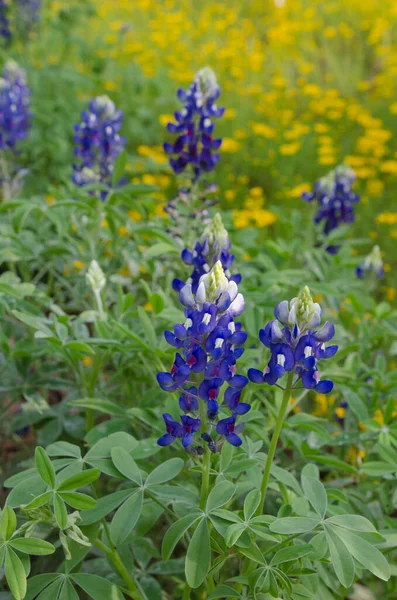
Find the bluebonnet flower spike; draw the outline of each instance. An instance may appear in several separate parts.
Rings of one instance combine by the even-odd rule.
[[[316,182],[313,192],[309,193],[305,192],[302,196],[302,199],[309,202],[316,202],[318,207],[314,220],[316,224],[323,223],[323,233],[327,235],[342,224],[352,223],[355,219],[354,210],[354,204],[359,201],[359,196],[355,194],[352,188],[356,178],[355,174],[352,168],[345,164],[341,164],[325,176]],[[334,254],[338,252],[339,246],[331,245],[326,248],[328,252]]]
[[[193,82],[187,91],[180,89],[177,96],[184,104],[183,110],[174,112],[175,122],[167,125],[168,132],[178,135],[174,143],[164,143],[164,150],[170,157],[170,165],[175,173],[181,173],[190,165],[193,172],[193,181],[197,180],[202,173],[213,170],[219,159],[219,155],[216,151],[220,148],[222,142],[220,138],[213,138],[214,123],[212,119],[220,117],[224,114],[224,108],[217,107],[216,101],[220,94],[220,88],[217,83],[215,74],[208,66],[197,72]]]
[[[218,212],[205,229],[200,239],[196,244],[192,252],[186,248],[182,251],[181,257],[184,263],[194,268],[188,281],[192,286],[193,293],[196,293],[200,279],[205,274],[207,274],[217,261],[220,261],[227,277],[239,285],[242,276],[238,274],[231,275],[230,268],[234,261],[234,255],[230,253],[231,243],[226,229],[223,224],[221,216]],[[182,280],[176,278],[173,282],[173,286],[176,291],[180,291],[185,284]]]
[[[74,138],[75,146],[74,153],[77,160],[73,166],[73,181],[76,185],[85,186],[89,184],[100,183],[110,186],[115,159],[123,151],[125,140],[119,133],[122,124],[123,114],[107,96],[98,96],[90,102],[88,111],[84,110],[81,114],[81,123],[75,125],[75,133]]]
[[[361,265],[357,267],[356,272],[357,276],[361,279],[366,275],[375,275],[377,279],[381,279],[384,275],[384,267],[380,249],[378,245],[375,245],[371,252],[365,259]]]
[[[263,371],[253,368],[249,369],[248,376],[252,382],[260,384],[265,383],[273,386],[287,372],[293,371],[297,376],[296,385],[299,380],[305,389],[314,389],[319,393],[325,394],[331,391],[333,387],[333,382],[329,380],[321,380],[318,368],[318,360],[330,358],[335,355],[338,349],[336,345],[326,347],[325,343],[331,340],[336,332],[332,323],[326,322],[320,329],[321,317],[321,306],[313,301],[307,285],[297,297],[292,299],[291,302],[283,301],[277,305],[274,312],[276,319],[267,324],[259,333],[260,340],[271,352],[270,360]]]
[[[242,347],[248,335],[241,330],[241,325],[233,320],[244,311],[244,299],[235,281],[231,281],[226,277],[221,261],[217,261],[211,270],[200,277],[195,292],[190,283],[184,285],[180,291],[180,300],[185,310],[185,323],[175,325],[174,330],[165,332],[166,341],[177,350],[171,372],[162,372],[157,374],[157,379],[161,388],[166,391],[180,390],[179,406],[185,414],[180,416],[180,425],[168,415],[163,415],[168,432],[158,440],[160,445],[165,445],[181,438],[182,444],[190,453],[200,453],[194,434],[200,430],[200,439],[207,442],[209,451],[216,452],[223,440],[238,446],[242,440],[237,434],[242,428],[235,425],[237,416],[247,413],[251,408],[249,404],[241,401],[242,392],[249,380],[245,377],[236,373],[236,362],[243,352]],[[218,421],[220,411],[227,411],[232,416]],[[213,426],[220,437],[217,441],[213,440]],[[224,394],[222,403],[223,387],[226,382],[228,386]],[[201,420],[196,417],[197,411],[202,415]]]

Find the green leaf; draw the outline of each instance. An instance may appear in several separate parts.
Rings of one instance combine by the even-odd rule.
[[[114,516],[110,526],[110,536],[114,545],[117,546],[124,542],[134,528],[140,517],[142,511],[143,499],[143,493],[139,491],[131,495],[120,507]]]
[[[0,525],[0,536],[3,540],[7,541],[14,534],[17,525],[17,521],[15,513],[13,509],[8,506],[5,506],[1,514]]]
[[[178,253],[178,249],[173,245],[162,242],[154,244],[146,249],[143,253],[143,257],[147,260],[151,259],[168,254],[173,253]]]
[[[185,566],[185,573],[187,582],[191,588],[196,589],[202,584],[205,579],[210,568],[211,560],[211,549],[209,532],[207,519],[203,518],[199,523],[191,539],[187,552]]]
[[[57,489],[59,492],[64,491],[75,490],[90,484],[98,479],[101,473],[99,469],[88,469],[74,475],[62,482]]]
[[[274,555],[271,561],[271,565],[276,565],[291,561],[296,560],[305,556],[313,552],[313,547],[308,544],[299,544],[301,545],[291,546],[287,547],[280,550]]]
[[[38,508],[50,502],[53,496],[53,492],[49,491],[50,492],[45,492],[45,493],[38,496],[25,506],[26,509],[30,510]]]
[[[382,476],[388,474],[397,472],[397,465],[392,465],[387,462],[375,461],[369,461],[360,466],[360,471],[369,476],[374,477]]]
[[[137,440],[130,435],[124,432],[116,432],[98,441],[85,456],[85,462],[107,474],[116,477],[120,474],[116,468],[115,468],[111,459],[111,451],[113,447],[123,447],[128,452],[130,452],[138,446]]]
[[[57,579],[61,579],[62,576],[56,573],[48,573],[46,574],[38,575],[33,577],[28,580],[28,586],[26,598],[25,600],[32,600],[45,588],[50,585],[53,581]]]
[[[163,561],[168,561],[174,549],[178,542],[189,528],[200,518],[200,515],[194,514],[189,514],[172,524],[166,532],[163,538],[162,547],[162,555]]]
[[[79,459],[81,459],[81,453],[80,449],[77,445],[67,442],[63,441],[59,441],[49,445],[46,449],[47,455],[55,457],[69,457]]]
[[[27,585],[25,571],[22,562],[15,552],[10,548],[8,548],[6,553],[5,564],[5,576],[9,588],[16,600],[21,600],[26,596]]]
[[[318,478],[308,477],[303,475],[301,478],[302,487],[305,495],[317,513],[321,518],[324,518],[328,506],[328,502],[326,490],[324,486]]]
[[[69,579],[65,579],[60,593],[57,599],[58,600],[79,600],[79,597],[77,593]]]
[[[184,461],[180,458],[173,458],[166,461],[154,469],[149,475],[146,480],[145,486],[152,486],[160,484],[166,482],[175,478],[179,474],[182,469],[184,465]]]
[[[64,344],[63,347],[69,350],[78,357],[81,355],[95,355],[95,352],[93,348],[87,344],[79,341],[72,340]]]
[[[80,408],[91,409],[96,410],[99,412],[115,416],[125,417],[126,409],[121,405],[117,403],[107,399],[91,398],[83,398],[69,402],[70,405]]]
[[[53,490],[55,486],[55,471],[53,466],[47,454],[43,448],[39,446],[36,448],[35,455],[35,460],[37,469],[39,474],[45,483]]]
[[[114,464],[117,469],[128,479],[134,482],[141,487],[142,484],[142,476],[139,468],[129,453],[121,447],[116,447],[111,449],[111,457]]]
[[[68,516],[66,506],[64,501],[58,494],[54,494],[54,511],[56,520],[59,527],[62,531],[67,525],[67,520]]]
[[[355,571],[355,566],[351,555],[346,546],[337,535],[336,535],[331,527],[326,527],[325,532],[330,552],[331,561],[337,576],[340,582],[345,588],[349,588],[353,583]]]
[[[233,523],[227,530],[225,537],[225,541],[228,547],[230,547],[234,545],[238,540],[244,532],[246,529],[246,525],[243,523]]]
[[[117,586],[106,579],[105,578],[90,574],[79,573],[77,574],[71,574],[70,578],[78,585],[94,600],[124,600],[122,595]]]
[[[219,508],[227,503],[233,497],[236,488],[234,484],[226,480],[224,480],[215,485],[212,489],[208,497],[206,507],[206,512],[210,512]]]
[[[334,467],[343,471],[350,472],[348,473],[356,474],[357,470],[351,465],[329,454],[323,455],[315,453],[305,453],[305,460],[312,460],[320,464],[322,464],[328,467]]]
[[[22,312],[18,310],[12,310],[12,314],[18,319],[34,329],[39,331],[45,335],[45,337],[55,337],[55,335],[47,325],[48,321],[39,317],[26,313]]]
[[[295,491],[295,494],[302,495],[302,490],[297,480],[291,473],[284,469],[274,464],[273,464],[271,468],[271,474],[276,480],[281,482],[288,487]]]
[[[138,307],[138,315],[145,334],[147,340],[151,349],[154,350],[157,348],[157,338],[155,330],[149,317],[146,311],[142,307]]]
[[[59,600],[59,593],[61,589],[62,585],[62,578],[60,578],[56,580],[43,590],[36,600],[55,600],[53,599]]]
[[[212,592],[208,595],[208,600],[212,600],[220,598],[241,598],[240,594],[231,587],[226,585],[220,585]]]
[[[93,498],[85,494],[77,492],[60,492],[59,495],[68,505],[78,510],[90,510],[96,507],[97,501]]]
[[[357,417],[359,421],[366,421],[369,417],[368,410],[363,401],[358,394],[349,389],[345,395],[345,399],[348,403],[349,407]]]
[[[55,552],[55,547],[50,543],[44,540],[37,538],[15,538],[10,541],[9,544],[11,546],[16,550],[22,552],[26,554],[37,555],[47,555],[51,554]]]
[[[386,559],[378,549],[361,537],[343,528],[336,526],[332,526],[332,531],[342,540],[350,554],[360,563],[377,577],[387,582],[391,575],[390,567]]]
[[[112,187],[116,189],[120,181],[124,174],[127,162],[127,155],[125,151],[122,151],[117,157],[114,163],[112,175]]]
[[[131,489],[126,489],[114,493],[99,499],[94,509],[84,512],[81,516],[83,521],[79,524],[86,525],[90,525],[100,520],[114,510],[127,498],[131,495],[132,491]]]
[[[320,522],[317,518],[301,517],[287,517],[285,518],[277,519],[270,524],[269,528],[272,532],[276,533],[289,535],[307,532],[313,530]]]
[[[377,533],[377,531],[373,524],[367,519],[361,515],[347,514],[342,515],[338,515],[331,517],[326,520],[326,524],[335,525],[351,530],[363,532],[370,532]]]
[[[260,491],[254,488],[246,497],[244,503],[244,517],[245,521],[249,521],[256,511],[259,505],[261,497]]]

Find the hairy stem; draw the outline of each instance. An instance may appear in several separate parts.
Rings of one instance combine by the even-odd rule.
[[[263,514],[264,505],[270,474],[271,468],[284,419],[288,406],[291,394],[292,385],[294,373],[291,371],[288,376],[287,384],[284,393],[281,406],[272,437],[266,462],[261,487],[261,501],[255,514],[259,515]]]
[[[129,573],[122,560],[116,548],[110,548],[100,540],[96,538],[94,544],[98,549],[102,551],[113,564],[116,569],[122,578],[126,585],[130,595],[134,600],[142,600],[142,597],[135,582],[133,578]]]

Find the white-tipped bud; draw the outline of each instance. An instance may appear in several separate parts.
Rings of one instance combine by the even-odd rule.
[[[92,260],[86,275],[86,279],[88,283],[91,287],[94,292],[101,291],[105,286],[106,282],[106,278],[101,268],[96,260]]]
[[[290,308],[288,322],[291,326],[297,324],[301,330],[306,327],[316,327],[320,324],[321,316],[321,308],[319,304],[314,302],[309,289],[306,285],[301,291],[297,297],[292,299],[290,303]]]
[[[208,98],[215,95],[219,88],[217,81],[216,76],[214,72],[210,67],[207,66],[200,69],[195,75],[195,79],[199,86],[201,92],[205,98]]]
[[[214,302],[218,299],[220,295],[228,290],[229,282],[224,272],[223,266],[220,261],[217,261],[208,274],[202,277],[202,283],[204,283],[206,291],[206,300],[210,302]]]
[[[224,227],[221,216],[218,212],[212,220],[205,229],[201,239],[203,242],[207,241],[209,248],[210,253],[214,249],[219,250],[228,249],[230,244],[227,229]]]

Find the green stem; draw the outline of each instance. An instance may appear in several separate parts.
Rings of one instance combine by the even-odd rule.
[[[126,585],[130,595],[134,600],[142,600],[142,597],[138,589],[134,580],[129,573],[127,569],[122,561],[120,556],[118,552],[115,548],[110,548],[100,540],[96,538],[94,544],[98,549],[102,551],[113,564],[116,569],[119,573]]]
[[[288,376],[287,385],[285,389],[279,413],[271,441],[263,475],[261,487],[261,500],[256,513],[257,516],[263,514],[264,506],[271,468],[273,461],[283,423],[290,399],[294,373],[292,370]]]
[[[200,505],[200,509],[204,511],[206,504],[209,492],[210,467],[211,465],[211,453],[208,449],[205,453],[203,462],[202,479],[201,496]]]
[[[187,582],[186,583],[184,588],[183,597],[182,595],[182,600],[190,600],[190,595],[191,589]]]

